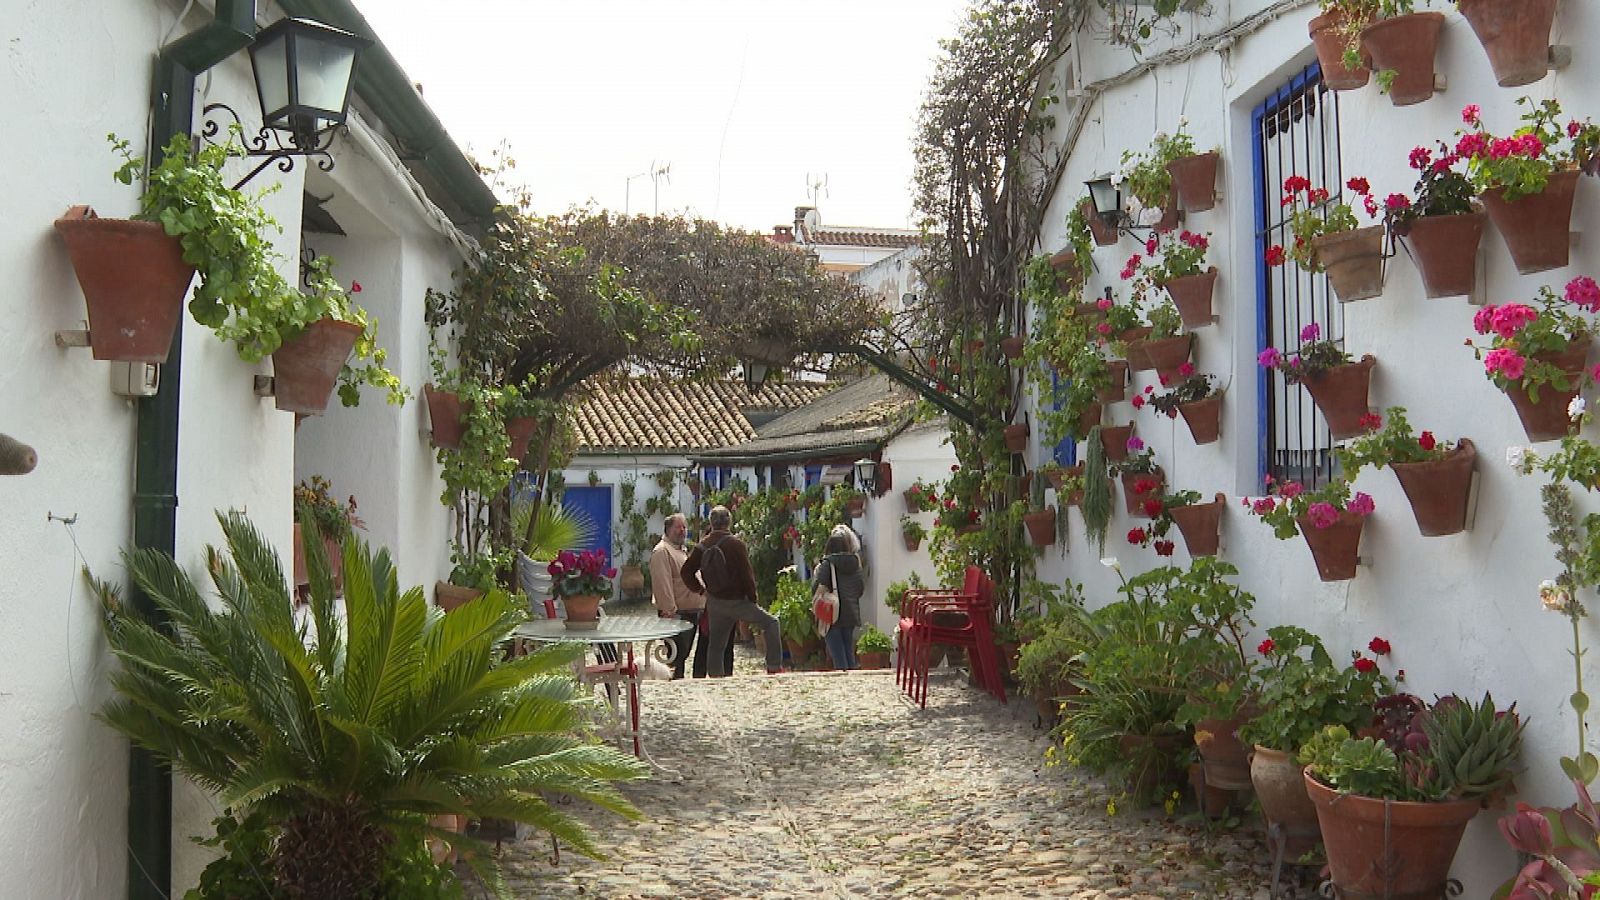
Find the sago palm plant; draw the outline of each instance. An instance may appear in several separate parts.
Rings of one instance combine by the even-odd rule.
[[[207,567],[221,606],[214,608],[170,556],[144,549],[123,553],[128,574],[153,601],[163,621],[152,621],[124,604],[110,584],[95,582],[107,614],[107,641],[124,666],[111,679],[118,695],[101,714],[106,722],[216,795],[231,815],[265,824],[272,833],[262,879],[273,884],[268,896],[363,898],[384,896],[384,863],[396,855],[413,857],[435,814],[510,819],[547,831],[589,856],[599,853],[584,828],[550,804],[553,795],[573,796],[629,817],[638,815],[612,783],[646,774],[635,760],[583,736],[583,709],[566,666],[582,648],[556,645],[519,658],[503,659],[502,644],[525,615],[507,595],[497,590],[446,615],[427,605],[420,587],[400,593],[392,559],[352,538],[343,546],[345,615],[339,616],[321,542],[314,533],[305,538],[311,584],[309,615],[296,622],[278,556],[241,513],[219,514],[228,555],[208,549]],[[500,894],[505,886],[487,851],[468,856]]]

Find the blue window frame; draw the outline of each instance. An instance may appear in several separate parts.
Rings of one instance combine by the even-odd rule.
[[[1056,443],[1052,450],[1052,458],[1058,465],[1065,466],[1075,465],[1077,458],[1077,443],[1071,436],[1065,436]],[[1050,400],[1052,411],[1060,411],[1064,401],[1061,396],[1064,382],[1052,368],[1051,374],[1051,396]]]

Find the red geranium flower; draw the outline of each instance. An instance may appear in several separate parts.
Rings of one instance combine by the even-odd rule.
[[[1386,640],[1380,637],[1374,637],[1369,643],[1368,647],[1370,651],[1376,655],[1388,655],[1392,649],[1390,643]]]
[[[1382,417],[1375,413],[1368,413],[1361,416],[1358,421],[1359,425],[1365,429],[1376,430],[1382,428]]]
[[[1263,640],[1257,647],[1258,652],[1262,655],[1270,655],[1275,647],[1275,641],[1269,638]]]
[[[1143,510],[1148,517],[1155,518],[1162,512],[1162,504],[1159,499],[1151,498],[1143,501]]]
[[[1435,449],[1436,443],[1435,436],[1429,431],[1423,431],[1418,440],[1419,446],[1424,450],[1431,451]]]
[[[1175,543],[1169,540],[1155,541],[1154,548],[1157,554],[1161,556],[1171,556],[1175,550]]]
[[[1127,541],[1131,544],[1141,544],[1145,541],[1146,537],[1145,531],[1141,528],[1133,528],[1127,534]]]
[[[1264,258],[1267,265],[1272,266],[1281,266],[1285,261],[1286,257],[1286,253],[1284,249],[1281,245],[1272,245],[1265,250]]]
[[[1364,673],[1369,673],[1373,671],[1377,668],[1377,664],[1372,660],[1358,655],[1354,660],[1353,666],[1357,672]]]

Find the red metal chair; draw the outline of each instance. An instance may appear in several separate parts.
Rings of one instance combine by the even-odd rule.
[[[981,570],[976,567],[968,567],[962,590],[944,589],[914,589],[906,591],[902,598],[899,625],[897,630],[896,679],[898,685],[910,693],[911,675],[915,668],[912,663],[924,649],[919,648],[917,641],[919,634],[916,626],[921,619],[921,611],[926,604],[936,600],[955,600],[969,596],[975,598],[983,576]]]
[[[928,688],[930,650],[935,644],[967,648],[973,673],[979,685],[1005,703],[1006,699],[993,637],[993,584],[977,567],[968,567],[963,591],[909,591],[903,602],[900,629],[900,658],[897,665],[897,681],[914,702],[925,708]]]

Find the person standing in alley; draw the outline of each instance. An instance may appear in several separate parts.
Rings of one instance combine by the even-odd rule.
[[[677,618],[690,623],[693,627],[673,638],[676,650],[672,676],[674,680],[683,678],[691,650],[694,658],[692,669],[693,678],[704,678],[707,674],[707,638],[703,635],[696,641],[701,629],[701,619],[705,613],[705,595],[691,589],[682,578],[682,567],[689,553],[686,547],[687,523],[683,514],[672,514],[664,523],[663,537],[654,548],[649,559],[652,599],[660,617]],[[727,653],[727,666],[731,668],[732,646],[730,642]]]
[[[827,587],[838,596],[838,607],[835,620],[828,628],[824,641],[835,669],[846,670],[858,668],[855,651],[855,634],[861,623],[860,600],[866,590],[861,561],[849,532],[843,533],[836,529],[825,543],[825,556],[818,563],[815,573],[816,583]]]
[[[761,627],[765,635],[767,671],[772,674],[782,671],[782,644],[779,623],[775,617],[756,603],[757,592],[753,570],[745,544],[731,533],[732,515],[728,507],[716,506],[709,512],[708,521],[710,531],[690,552],[681,569],[683,579],[690,589],[705,592],[708,626],[708,672],[711,677],[724,677],[732,673],[724,657],[734,624],[739,620]]]

